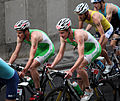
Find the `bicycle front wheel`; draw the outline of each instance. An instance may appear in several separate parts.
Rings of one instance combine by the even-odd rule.
[[[72,101],[71,96],[69,92],[70,91],[64,91],[64,87],[59,87],[54,89],[50,92],[49,92],[47,96],[46,96],[44,101]]]
[[[62,73],[58,72],[53,72],[55,73],[50,74],[50,77],[47,77],[45,81],[44,81],[42,85],[41,83],[42,91],[44,92],[44,96],[46,96],[48,92],[52,91],[51,90],[60,86],[63,84],[64,77]]]
[[[115,91],[116,93],[115,88],[112,82],[108,80],[102,80],[96,85],[97,86],[93,88],[94,90],[94,94],[91,98],[91,101],[116,101],[116,100],[115,94],[116,95]]]

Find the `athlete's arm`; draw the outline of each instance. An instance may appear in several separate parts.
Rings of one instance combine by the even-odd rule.
[[[77,33],[77,37],[76,35],[75,38],[78,44],[78,54],[79,56],[77,60],[73,66],[70,70],[71,72],[75,72],[73,71],[76,70],[77,66],[78,68],[79,66],[82,62],[84,59],[84,36],[79,33],[85,33],[79,30],[76,30],[75,33]]]
[[[28,70],[34,59],[35,54],[38,46],[38,41],[39,41],[37,37],[38,34],[35,34],[40,32],[36,31],[34,32],[32,32],[31,37],[31,47],[29,55],[29,59],[25,67],[25,72]]]
[[[82,29],[83,27],[83,21],[81,21],[78,15],[79,25],[79,29]]]
[[[113,5],[108,5],[106,9],[106,19],[110,22],[112,18],[112,11],[113,13],[112,7],[109,7]]]
[[[15,50],[11,56],[11,58],[10,58],[8,63],[11,64],[15,61],[18,56],[22,43],[22,42],[19,38],[18,36],[17,38],[17,44]]]
[[[62,37],[60,37],[60,43],[61,43],[59,51],[52,64],[51,67],[52,69],[56,64],[60,63],[59,62],[63,57],[65,49],[66,43]]]
[[[102,43],[105,38],[105,36],[103,28],[101,22],[100,16],[97,14],[95,14],[93,18],[93,21],[96,26],[96,29],[97,27],[99,34],[100,32],[101,37],[100,35],[99,43],[102,44]]]

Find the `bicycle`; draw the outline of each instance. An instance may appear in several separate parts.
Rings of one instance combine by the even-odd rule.
[[[107,73],[106,79],[111,80],[112,83],[113,81],[116,90],[116,94],[115,95],[117,100],[117,91],[119,96],[120,96],[120,85],[119,81],[120,77],[120,52],[119,55],[115,53],[117,52],[115,51],[120,51],[120,37],[116,38],[113,38],[112,40],[115,40],[117,41],[116,44],[115,48],[111,51],[112,50],[108,48],[108,52],[110,56],[111,61],[115,64],[114,65],[109,73]],[[111,40],[107,40],[110,42]]]
[[[90,64],[89,69],[91,72],[89,78],[90,76],[89,80],[90,78],[90,84],[92,88],[94,91],[94,93],[90,100],[91,101],[116,101],[115,90],[115,88],[113,84],[110,80],[106,79],[106,77],[102,72],[104,70],[100,69],[101,70],[97,72],[97,68],[99,67],[100,68],[96,63],[96,61],[95,61]],[[71,81],[71,79],[77,80],[79,79],[80,81],[80,78],[72,78],[70,79],[64,79],[63,85],[59,87],[56,88],[49,93],[48,94],[45,98],[45,100],[43,101],[72,101],[74,99],[76,101],[80,101],[80,96],[82,95],[78,95],[78,94],[73,87]],[[101,74],[98,79],[98,77],[97,77],[99,72],[101,72]],[[109,98],[108,100],[108,96],[111,96],[110,100]],[[105,89],[108,88],[107,90]],[[65,75],[64,73],[63,75]]]
[[[58,80],[61,81],[63,80],[63,76],[60,74],[62,73],[56,70],[48,70],[44,64],[44,66],[42,70],[40,68],[38,71],[40,74],[40,82],[41,90],[43,93],[36,101],[42,100],[44,99],[44,95],[45,97],[49,91],[54,88],[59,86],[60,85],[60,81],[59,83],[54,82]],[[33,95],[34,93],[34,87],[33,83],[31,84],[29,79],[31,78],[29,71],[24,78],[20,78],[20,83],[18,85],[18,89],[17,93],[18,91],[18,96],[16,100],[23,101],[27,100],[25,98],[25,89],[27,89],[27,91],[31,94],[29,95]],[[17,70],[17,71],[21,71],[24,67],[25,66],[18,64],[13,65],[11,66]],[[34,100],[32,97],[30,100]]]
[[[91,101],[116,101],[116,89],[113,83],[110,79],[107,78],[109,78],[108,75],[103,73],[105,67],[103,68],[100,67],[97,63],[97,61],[99,61],[103,59],[104,58],[98,58],[95,60],[90,64],[88,68],[90,70],[88,70],[89,72],[89,76],[90,86],[94,89],[94,93],[92,97],[91,96]]]
[[[113,82],[115,81],[117,82],[113,85],[116,85],[116,98],[117,96],[117,92],[120,97],[120,83],[118,82],[120,78],[120,52],[118,56],[116,53],[116,51],[120,51],[120,37],[117,38],[112,39],[118,41],[116,42],[116,46],[113,50],[113,52],[111,52],[111,59],[114,63],[114,66],[113,66],[111,71],[108,75],[108,79],[112,80]]]

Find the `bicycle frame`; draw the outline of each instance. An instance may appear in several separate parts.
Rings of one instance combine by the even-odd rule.
[[[69,92],[70,96],[72,96],[78,101],[80,101],[80,95],[78,95],[78,94],[73,87],[71,82],[70,79],[64,79],[63,85],[60,87],[63,88],[63,92],[60,91],[57,97],[56,101],[60,101],[61,96],[62,96],[62,100],[64,101],[64,100],[66,97],[65,98],[66,92]],[[81,80],[81,78],[71,78],[73,81],[73,79],[77,80]]]

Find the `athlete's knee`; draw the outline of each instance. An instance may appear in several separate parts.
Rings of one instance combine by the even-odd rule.
[[[30,73],[31,72],[37,71],[37,68],[32,66],[29,68]]]
[[[101,54],[101,56],[104,56],[105,51],[106,50],[102,49]]]
[[[111,47],[112,45],[113,49],[116,45],[116,41],[114,40],[112,40],[110,44]]]
[[[78,74],[82,74],[80,73],[84,70],[81,68],[77,68],[76,70]]]
[[[116,55],[119,56],[120,56],[120,50],[118,50],[117,52],[116,50]]]
[[[88,77],[88,75],[86,71],[87,70],[82,69],[84,68],[79,69],[79,68],[75,71],[77,71],[79,77],[80,76],[82,78],[83,78],[86,77],[84,78]]]

